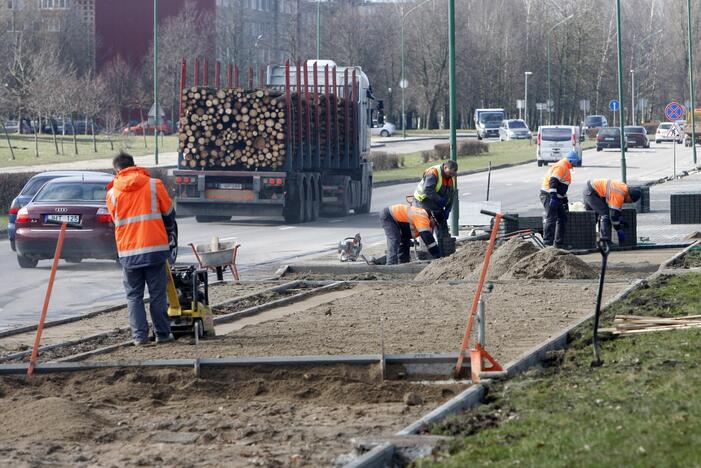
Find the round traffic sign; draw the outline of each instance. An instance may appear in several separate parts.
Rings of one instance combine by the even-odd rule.
[[[682,105],[677,102],[670,102],[665,108],[665,115],[668,120],[673,122],[678,120],[682,118],[685,113],[685,109]]]
[[[620,108],[620,104],[619,101],[614,99],[615,100],[611,100],[609,104],[609,109],[612,111],[616,111]]]

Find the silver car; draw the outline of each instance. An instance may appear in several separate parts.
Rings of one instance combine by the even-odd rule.
[[[386,122],[381,126],[376,125],[371,128],[371,135],[384,137],[388,137],[394,134],[396,130],[396,126],[390,122]]]
[[[507,120],[503,120],[499,129],[499,141],[508,141],[514,139],[532,139],[532,134],[524,120],[520,119],[511,119]]]

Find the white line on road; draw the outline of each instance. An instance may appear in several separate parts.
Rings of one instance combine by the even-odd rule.
[[[287,230],[294,229],[297,227],[295,226],[285,226],[278,229],[281,230]]]

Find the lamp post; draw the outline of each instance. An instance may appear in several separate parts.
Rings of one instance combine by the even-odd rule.
[[[450,159],[457,162],[457,151],[456,147],[457,143],[456,131],[457,121],[456,92],[456,74],[455,63],[456,59],[455,42],[455,0],[449,0],[448,12],[449,58],[449,101],[450,123]],[[457,237],[459,234],[459,203],[457,182],[453,194],[453,198],[452,208],[450,216],[452,234]]]
[[[632,69],[630,70],[631,76],[631,123],[634,127],[635,125],[635,75],[635,71],[636,70]]]
[[[552,34],[555,29],[569,20],[573,18],[574,14],[572,14],[565,18],[550,28],[548,33],[547,46],[547,74],[548,102],[549,105],[552,101],[551,94],[551,71],[550,48],[551,38]],[[552,122],[552,109],[549,109],[548,115],[549,117],[549,124],[553,123]]]
[[[620,120],[620,139],[621,161],[621,171],[622,181],[625,183],[627,179],[626,174],[625,138],[624,127],[624,113],[623,106],[624,99],[623,78],[622,55],[621,20],[621,0],[616,0],[616,17],[617,39],[617,54],[618,76],[618,84]]]
[[[154,21],[153,25],[154,29],[154,51],[153,74],[154,102],[155,124],[154,130],[155,146],[155,165],[159,164],[158,126],[159,122],[158,87],[158,0],[154,0]]]
[[[404,67],[405,56],[404,41],[404,26],[406,17],[418,8],[432,0],[424,0],[424,1],[416,5],[405,13],[404,10],[404,3],[402,3],[401,10],[401,79],[400,81],[402,109],[402,122],[403,138],[406,139],[406,123],[405,100],[405,93],[404,91],[408,84],[405,78]]]
[[[524,120],[527,126],[528,124],[528,76],[533,74],[533,73],[529,71],[525,71],[527,72],[524,72],[525,79],[524,94]]]
[[[692,42],[691,1],[687,0],[688,26],[688,65],[690,97],[691,125],[691,141],[694,165],[697,164],[695,117],[694,107],[695,103],[694,96],[693,56],[692,50],[693,46]]]
[[[320,0],[317,0],[316,32],[316,59],[319,60],[320,58],[320,16],[321,18],[320,11]]]

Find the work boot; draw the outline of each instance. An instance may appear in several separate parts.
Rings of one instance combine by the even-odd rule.
[[[133,342],[134,346],[144,346],[149,344],[149,342],[148,338],[143,338],[145,339],[134,339]]]
[[[174,335],[171,333],[165,337],[162,337],[157,335],[156,338],[156,343],[158,344],[162,344],[174,341],[175,340]]]

